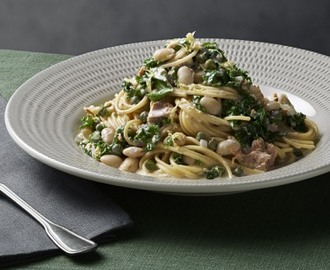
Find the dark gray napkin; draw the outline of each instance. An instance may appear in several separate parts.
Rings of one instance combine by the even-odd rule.
[[[0,182],[5,184],[28,203],[52,221],[58,223],[79,234],[97,242],[109,240],[113,235],[113,231],[132,225],[131,217],[100,190],[100,184],[78,178],[56,170],[42,163],[31,157],[18,147],[8,134],[4,122],[4,114],[6,101],[0,96]],[[0,193],[0,266],[14,261],[19,262],[53,254],[60,251],[57,247],[48,237],[41,226],[27,214],[12,202]]]

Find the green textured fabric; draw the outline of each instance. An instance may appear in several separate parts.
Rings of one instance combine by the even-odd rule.
[[[131,217],[136,224],[133,228],[120,232],[116,240],[108,244],[101,245],[96,253],[75,258],[60,255],[13,267],[17,269],[184,269],[263,269],[330,269],[330,190],[329,173],[293,184],[278,187],[222,196],[191,197],[163,194],[97,184],[108,191],[110,197],[122,207]],[[0,94],[8,98],[20,84],[39,71],[70,56],[65,56],[25,52],[20,52],[0,50]]]
[[[54,54],[37,53],[33,52],[27,52],[7,50],[0,50],[0,93],[4,98],[9,99],[12,93],[23,83],[37,73],[50,66],[64,60],[68,59],[70,56]]]

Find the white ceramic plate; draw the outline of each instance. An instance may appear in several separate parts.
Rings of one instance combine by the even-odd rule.
[[[298,110],[306,114],[316,122],[320,129],[321,139],[314,152],[294,164],[262,174],[230,179],[205,180],[187,180],[171,178],[154,178],[123,172],[100,163],[87,156],[75,145],[75,139],[83,112],[83,107],[92,104],[97,104],[110,98],[119,90],[123,78],[133,76],[144,59],[150,57],[156,48],[162,47],[165,41],[158,41],[132,44],[103,49],[75,57],[55,65],[41,72],[25,83],[13,94],[6,109],[5,118],[8,131],[17,144],[32,156],[50,166],[73,175],[108,184],[140,189],[183,194],[219,194],[244,191],[281,185],[298,181],[325,173],[330,170],[330,57],[295,48],[271,44],[237,40],[215,39],[207,40],[216,41],[225,52],[228,58],[236,63],[241,68],[247,70],[255,83],[260,85],[266,94],[273,92],[285,92],[290,96]]]

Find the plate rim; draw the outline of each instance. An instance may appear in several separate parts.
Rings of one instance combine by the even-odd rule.
[[[222,190],[209,190],[214,185],[192,185],[190,181],[183,180],[179,185],[176,183],[171,186],[177,187],[174,191],[169,183],[157,182],[151,181],[147,184],[139,182],[120,182],[122,179],[114,179],[110,182],[106,181],[103,175],[96,176],[94,172],[84,171],[60,162],[38,151],[32,147],[17,134],[12,126],[10,118],[10,110],[12,105],[23,90],[49,73],[56,71],[97,55],[101,55],[107,53],[111,50],[122,49],[129,49],[133,46],[138,46],[155,45],[163,43],[166,40],[156,40],[154,41],[149,41],[125,44],[101,49],[75,56],[51,66],[39,72],[23,83],[13,94],[8,101],[5,111],[5,125],[10,135],[17,144],[25,151],[33,157],[46,164],[57,169],[82,178],[108,184],[137,189],[174,193],[195,194],[221,194],[229,192],[237,192],[272,187],[304,180],[330,171],[330,165],[325,165],[313,170],[307,172],[295,174],[285,178],[277,179],[275,184],[273,180],[268,180],[253,182],[247,182],[235,184],[221,185],[215,184],[216,187],[222,186]],[[234,42],[242,42],[248,44],[263,46],[263,45],[292,50],[300,53],[307,54],[311,56],[325,58],[330,64],[330,57],[312,51],[304,50],[299,48],[276,44],[256,41],[232,39],[214,38],[202,38],[199,40],[212,40]],[[268,174],[267,172],[262,175]]]

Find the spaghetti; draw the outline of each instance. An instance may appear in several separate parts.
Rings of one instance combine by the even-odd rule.
[[[77,139],[77,143],[84,152],[103,163],[123,170],[156,177],[168,175],[181,178],[208,178],[241,176],[271,170],[294,162],[314,149],[319,135],[317,126],[303,114],[295,111],[294,107],[285,95],[279,97],[275,94],[271,99],[264,97],[259,87],[253,84],[246,71],[240,69],[226,58],[223,51],[213,42],[202,43],[195,39],[193,34],[188,33],[185,38],[171,40],[155,52],[152,57],[145,60],[135,76],[130,79],[124,79],[119,93],[112,99],[99,106],[89,106],[84,108],[85,112]]]

